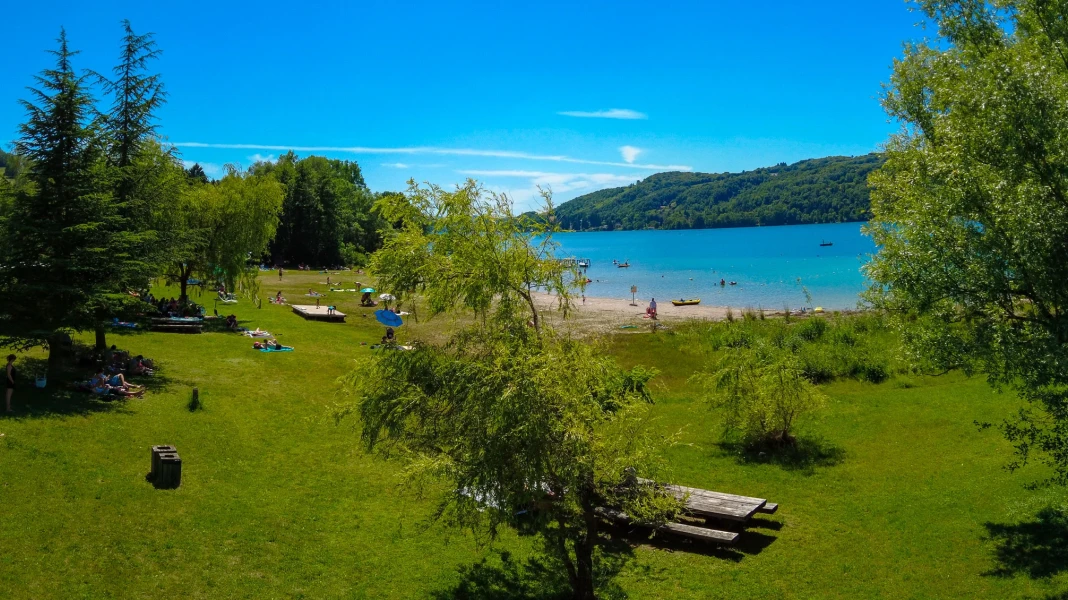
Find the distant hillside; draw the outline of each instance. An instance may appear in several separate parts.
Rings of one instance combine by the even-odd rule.
[[[806,160],[789,165],[785,163],[748,172],[715,174],[684,172],[659,173],[626,187],[602,190],[578,197],[562,204],[557,208],[557,216],[564,229],[585,230],[612,229],[683,229],[862,221],[870,218],[870,198],[866,182],[869,172],[881,166],[883,159],[878,153],[857,157],[830,157]]]

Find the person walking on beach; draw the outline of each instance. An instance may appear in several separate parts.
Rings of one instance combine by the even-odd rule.
[[[12,413],[12,397],[15,386],[15,375],[14,362],[16,359],[16,355],[10,354],[7,358],[7,362],[5,372],[5,380],[6,388],[5,392],[6,406],[6,413]]]

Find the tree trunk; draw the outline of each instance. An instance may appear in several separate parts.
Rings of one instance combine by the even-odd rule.
[[[183,305],[188,302],[187,288],[190,275],[190,269],[183,265],[180,269],[180,293],[179,302]]]
[[[573,587],[574,598],[584,600],[591,600],[595,599],[594,582],[593,553],[597,538],[597,522],[591,493],[587,492],[582,495],[581,502],[585,524],[585,532],[581,539],[575,541],[575,553],[577,577]]]
[[[107,348],[105,324],[101,323],[97,323],[95,327],[95,349],[102,351]]]
[[[48,339],[48,346],[49,350],[47,372],[49,377],[54,379],[58,377],[65,369],[70,352],[71,341],[70,336],[64,333],[58,332],[52,334]]]

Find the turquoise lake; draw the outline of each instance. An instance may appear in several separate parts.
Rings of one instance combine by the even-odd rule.
[[[553,236],[560,246],[557,256],[591,259],[587,277],[592,280],[585,293],[590,297],[631,298],[630,286],[637,286],[639,300],[654,297],[660,302],[683,298],[700,298],[703,304],[738,307],[761,307],[775,311],[787,305],[795,309],[805,305],[836,309],[855,308],[867,282],[860,269],[875,251],[875,244],[861,232],[862,223],[667,231],[657,230],[565,233]],[[630,268],[616,268],[612,260],[630,263]],[[719,286],[720,279],[738,282],[735,286]],[[811,304],[807,304],[802,286],[811,294]],[[832,242],[833,246],[820,246],[822,241]]]

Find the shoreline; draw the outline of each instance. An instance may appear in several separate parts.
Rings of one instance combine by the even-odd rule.
[[[610,326],[648,324],[652,321],[644,316],[648,300],[638,299],[633,306],[630,299],[586,296],[584,304],[581,295],[574,298],[573,318],[581,324]],[[759,311],[759,308],[710,305],[674,306],[668,301],[664,302],[657,301],[658,322],[677,322],[691,320],[719,321],[726,320],[728,311],[732,312],[735,318],[741,319],[747,310]],[[549,311],[550,321],[558,296],[536,291],[535,298],[540,310]],[[768,317],[780,317],[784,315],[783,310],[765,310],[764,314]],[[824,314],[839,312],[847,313],[856,312],[856,309],[836,309],[826,308]],[[814,314],[811,310],[803,314],[798,310],[792,310],[790,315],[798,317]]]

